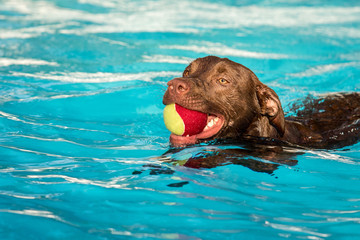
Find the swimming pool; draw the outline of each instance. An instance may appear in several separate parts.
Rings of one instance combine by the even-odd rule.
[[[178,152],[168,152],[168,133],[162,121],[162,97],[168,80],[180,75],[189,62],[196,58],[211,55],[227,57],[252,69],[261,81],[273,88],[278,94],[286,111],[290,110],[290,103],[307,96],[340,91],[360,91],[360,3],[356,1],[313,1],[309,3],[298,1],[151,1],[80,0],[74,1],[1,0],[0,5],[0,179],[0,239],[9,239],[286,239],[360,239],[360,144],[334,150],[301,150],[288,148],[291,164],[278,164],[249,156],[240,156],[233,165],[228,162],[216,167],[199,169],[182,166],[187,159],[196,159],[231,148],[246,149],[245,146],[216,144],[193,146]],[[248,161],[269,164],[270,171],[257,171],[246,166]]]

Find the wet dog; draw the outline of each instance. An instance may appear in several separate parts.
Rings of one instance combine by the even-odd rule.
[[[184,71],[182,77],[176,78],[168,82],[168,88],[162,100],[165,105],[176,103],[186,108],[203,112],[208,114],[208,124],[201,133],[193,136],[184,136],[170,135],[170,141],[173,146],[184,146],[216,139],[243,139],[250,138],[273,139],[292,144],[314,148],[337,148],[356,143],[360,138],[360,93],[342,93],[329,95],[322,98],[309,98],[304,101],[302,106],[294,105],[292,117],[285,117],[279,98],[273,90],[261,82],[251,70],[242,65],[225,58],[221,58],[213,56],[203,57],[192,62]]]

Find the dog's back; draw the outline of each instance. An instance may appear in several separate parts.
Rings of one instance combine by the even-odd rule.
[[[319,134],[323,137],[323,141],[316,143],[314,147],[329,148],[337,148],[353,144],[360,140],[360,93],[337,93],[318,98],[308,97],[302,102],[294,104],[292,110],[296,116],[287,117],[289,120],[293,120],[301,123],[310,128],[314,132]]]

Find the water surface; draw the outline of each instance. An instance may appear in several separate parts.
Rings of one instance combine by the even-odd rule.
[[[333,150],[303,150],[288,148],[284,150],[290,162],[275,163],[256,155],[256,149],[248,155],[237,155],[216,167],[199,169],[183,166],[186,160],[211,156],[229,149],[248,150],[245,145],[201,145],[162,155],[169,150],[168,138],[169,134],[162,121],[162,95],[166,88],[166,82],[179,75],[192,60],[209,55],[227,57],[252,69],[260,79],[278,93],[285,111],[289,111],[291,103],[309,95],[348,91],[360,91],[360,5],[358,1],[258,1],[142,1],[82,0],[72,1],[2,0],[0,6],[0,151],[0,239],[222,239],[360,239],[360,144]],[[268,172],[249,168],[249,162],[272,167]]]

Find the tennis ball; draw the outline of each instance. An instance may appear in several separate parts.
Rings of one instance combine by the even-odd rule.
[[[187,109],[177,104],[170,104],[165,106],[164,112],[163,116],[165,125],[169,131],[176,135],[183,136],[190,136],[195,135],[201,132],[205,127],[207,123],[207,114],[202,112]]]

